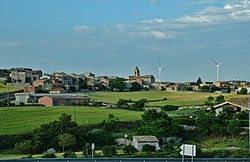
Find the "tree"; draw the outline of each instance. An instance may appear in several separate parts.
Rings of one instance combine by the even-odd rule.
[[[76,87],[74,86],[70,86],[69,89],[69,91],[74,93],[76,91]]]
[[[125,87],[124,78],[114,78],[116,79],[111,79],[109,85],[109,86],[112,91],[116,91],[114,90],[117,89],[120,91],[124,91]]]
[[[231,93],[231,87],[229,86],[227,86],[227,93]]]
[[[205,105],[209,106],[213,105],[214,98],[212,96],[210,96],[206,98],[208,99],[204,102],[205,104]]]
[[[119,99],[116,105],[118,105],[116,106],[120,108],[125,107],[129,107],[127,101],[123,99]]]
[[[222,95],[218,96],[217,96],[215,100],[216,105],[217,104],[220,104],[224,102],[225,102],[224,96]]]
[[[32,152],[32,147],[33,149],[32,145],[32,141],[28,140],[24,140],[26,141],[20,142],[15,144],[15,150],[17,153],[26,154],[31,154]]]
[[[79,86],[79,89],[87,89],[88,88],[87,84],[85,80],[79,77],[77,81]]]
[[[147,100],[145,99],[140,99],[139,101],[135,101],[133,105],[132,103],[132,107],[136,110],[142,110],[144,108],[145,104],[146,102],[147,104]]]
[[[200,91],[203,92],[209,92],[210,91],[210,87],[206,85],[205,85],[201,87],[200,86]]]
[[[71,115],[68,115],[64,113],[65,114],[62,114],[59,118],[59,123],[61,131],[61,133],[63,133],[67,131],[71,128],[73,128],[77,126],[77,125],[78,124],[73,121],[71,121]]]
[[[103,154],[108,157],[112,157],[116,155],[117,155],[117,150],[115,146],[106,146],[104,147],[103,148]]]
[[[66,134],[61,134],[58,136],[59,146],[63,148],[63,153],[65,148],[66,147],[71,146],[76,144],[76,140],[74,136],[68,133],[64,133]]]
[[[222,89],[220,87],[216,86],[212,86],[210,90],[211,92],[220,91]]]
[[[197,81],[195,82],[198,84],[202,84],[202,81],[200,77],[199,77]]]
[[[132,82],[131,85],[130,91],[140,91],[142,89],[141,85],[137,82]]]
[[[77,156],[75,152],[71,151],[66,151],[63,155],[64,158],[76,158]]]
[[[133,146],[131,145],[127,145],[129,146],[125,146],[123,149],[124,152],[127,156],[128,154],[130,158],[131,156],[131,155],[139,151]]]
[[[144,152],[154,152],[156,148],[156,147],[148,144],[144,144],[146,145],[143,145],[142,150]]]
[[[236,112],[235,111],[232,106],[228,105],[226,106],[224,106],[222,110],[223,111],[219,113],[218,117],[222,119],[232,119]]]
[[[156,112],[156,110],[149,110],[145,112],[142,115],[142,125],[138,128],[138,132],[139,134],[148,135],[153,135],[159,137],[181,136],[182,131],[181,127],[177,124],[173,122],[173,119],[168,116],[165,112]]]
[[[240,89],[239,94],[247,94],[247,89],[245,88],[241,88],[241,91]]]
[[[240,134],[241,130],[241,126],[239,121],[237,120],[230,120],[228,126],[229,135],[234,136],[238,136]]]

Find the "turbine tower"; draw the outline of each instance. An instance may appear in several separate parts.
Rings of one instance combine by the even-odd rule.
[[[161,73],[163,69],[159,61],[158,74],[158,78],[159,84],[161,81]]]
[[[217,81],[219,81],[219,68],[222,63],[223,62],[217,63],[216,61],[212,60],[215,64],[216,65],[217,73]]]

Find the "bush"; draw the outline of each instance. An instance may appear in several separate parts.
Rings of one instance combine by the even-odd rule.
[[[131,145],[127,145],[129,146],[125,146],[123,149],[123,150],[125,154],[130,156],[135,153],[139,151],[133,146]]]
[[[66,151],[63,155],[64,158],[76,158],[78,156],[74,153],[76,152],[70,151]]]
[[[156,149],[156,147],[148,144],[144,145],[143,146],[142,151],[145,152],[154,152]]]
[[[103,154],[108,157],[113,157],[113,156],[117,155],[117,151],[115,146],[106,146],[104,147],[103,148]]]
[[[43,155],[42,158],[56,158],[56,157],[55,153],[47,153]]]
[[[178,106],[172,105],[164,105],[166,106],[162,106],[161,109],[165,111],[173,111],[178,110]]]
[[[185,118],[173,118],[173,120],[176,124],[181,125],[196,126],[195,121],[195,119]]]
[[[22,142],[20,142],[15,144],[15,151],[18,153],[27,154],[31,154],[32,152],[32,142],[30,140],[26,140]]]

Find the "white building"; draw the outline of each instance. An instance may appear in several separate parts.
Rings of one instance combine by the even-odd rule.
[[[141,151],[143,147],[143,145],[147,145],[145,144],[151,145],[156,147],[156,149],[159,149],[159,140],[154,136],[133,136],[133,145],[137,150]]]

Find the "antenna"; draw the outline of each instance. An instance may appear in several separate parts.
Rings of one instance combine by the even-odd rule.
[[[219,68],[222,63],[223,62],[218,63],[214,60],[212,60],[215,64],[216,65],[217,73],[217,81],[219,81]]]

